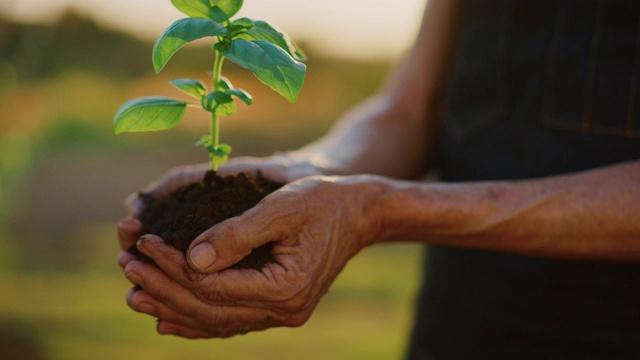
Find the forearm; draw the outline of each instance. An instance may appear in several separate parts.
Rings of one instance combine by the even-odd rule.
[[[327,175],[374,174],[407,179],[422,175],[430,165],[435,135],[440,125],[440,108],[448,77],[455,37],[457,13],[457,2],[449,0],[430,0],[427,4],[422,24],[413,47],[389,78],[378,95],[354,108],[339,120],[334,128],[323,138],[298,151],[289,154],[298,163],[306,161],[319,169],[316,173]]]
[[[412,241],[516,253],[550,258],[640,261],[640,162],[631,162],[576,174],[526,181],[415,185],[405,182],[392,182],[377,202],[377,213],[381,214],[381,233],[375,241]]]
[[[425,119],[413,117],[383,94],[379,95],[357,106],[345,115],[327,135],[303,148],[290,154],[297,159],[309,159],[320,168],[323,175],[377,174],[395,178],[415,178],[423,174],[428,165],[432,142],[428,137],[430,122]]]

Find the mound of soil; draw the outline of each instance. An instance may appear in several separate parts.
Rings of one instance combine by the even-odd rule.
[[[185,253],[194,239],[206,230],[218,223],[241,214],[254,206],[262,199],[284,185],[266,179],[259,174],[255,178],[240,174],[221,177],[212,171],[208,171],[202,181],[185,186],[165,197],[158,197],[151,193],[140,193],[145,205],[144,210],[139,217],[143,227],[143,234],[151,234],[159,236],[168,244],[180,250]],[[274,261],[271,251],[271,244],[267,244],[253,250],[251,254],[230,268],[260,269],[266,264]],[[134,246],[128,251],[134,254],[143,261],[152,262],[152,260],[141,253]]]

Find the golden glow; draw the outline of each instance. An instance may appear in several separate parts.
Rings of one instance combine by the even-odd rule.
[[[385,58],[396,57],[410,45],[419,24],[425,0],[329,0],[317,1],[295,0],[246,0],[241,16],[267,20],[284,29],[299,41],[303,40],[311,45],[313,49],[341,57],[368,58]],[[61,14],[67,7],[72,7],[83,13],[94,17],[107,26],[121,28],[145,38],[154,38],[167,26],[182,15],[176,10],[168,0],[46,0],[5,0],[0,3],[0,12],[21,20],[29,22],[51,21]]]

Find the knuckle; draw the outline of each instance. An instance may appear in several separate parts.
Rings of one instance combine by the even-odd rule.
[[[298,313],[291,316],[285,321],[284,325],[288,327],[299,327],[305,324],[309,318],[310,316],[310,312],[300,312],[302,313]]]
[[[242,230],[242,227],[238,217],[233,217],[226,220],[225,219],[224,225],[221,229],[222,235],[224,236],[237,234],[238,232]]]
[[[304,287],[297,286],[294,284],[285,287],[285,292],[281,293],[280,299],[281,297],[280,305],[281,309],[290,313],[295,313],[299,312],[308,307],[312,299],[310,291]]]
[[[282,303],[282,306],[283,310],[293,313],[300,311],[302,309],[304,309],[307,303],[307,300],[301,297],[297,296],[289,300]]]

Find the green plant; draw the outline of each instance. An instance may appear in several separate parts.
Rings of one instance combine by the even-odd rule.
[[[211,113],[210,135],[203,135],[196,145],[205,147],[208,151],[212,170],[225,163],[231,151],[230,145],[219,143],[219,116],[229,116],[236,112],[235,97],[250,106],[253,101],[252,96],[242,89],[234,88],[231,82],[222,75],[223,61],[227,59],[253,72],[258,79],[291,102],[295,102],[303,85],[306,69],[304,55],[288,36],[267,22],[252,20],[246,17],[230,20],[242,8],[243,0],[171,0],[174,6],[189,17],[178,20],[166,29],[157,39],[153,49],[152,60],[156,73],[160,72],[176,52],[186,44],[195,40],[207,37],[214,38],[213,51],[212,91],[208,91],[206,85],[198,79],[172,79],[171,84],[199,101],[195,102],[163,97],[143,97],[126,102],[116,113],[113,123],[113,133],[155,131],[172,128],[181,122],[188,106],[199,107]]]

